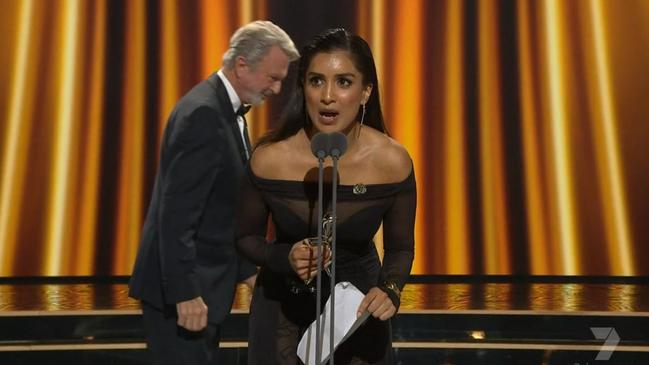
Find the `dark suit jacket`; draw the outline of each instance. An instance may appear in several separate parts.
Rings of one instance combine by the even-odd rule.
[[[255,274],[256,268],[236,255],[234,241],[234,206],[239,184],[246,162],[245,149],[233,108],[221,79],[216,73],[194,87],[179,101],[169,117],[162,142],[160,163],[147,216],[144,224],[139,251],[130,282],[129,295],[160,309],[201,295],[208,306],[208,318],[211,323],[220,323],[230,311],[236,282]]]

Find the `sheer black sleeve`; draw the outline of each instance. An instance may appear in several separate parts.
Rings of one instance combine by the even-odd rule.
[[[403,188],[395,195],[394,200],[385,215],[383,221],[384,253],[384,258],[381,277],[385,282],[378,284],[384,288],[386,282],[396,284],[399,290],[402,290],[409,276],[414,256],[414,228],[417,197],[415,184],[414,169],[404,184]],[[398,298],[396,304],[398,308]],[[392,294],[391,298],[395,301]]]
[[[255,184],[253,174],[249,166],[246,175],[242,179],[237,206],[236,227],[236,246],[239,253],[256,265],[267,268],[274,272],[286,274],[294,272],[289,262],[288,257],[291,245],[286,243],[269,243],[266,238],[269,210],[262,193]]]

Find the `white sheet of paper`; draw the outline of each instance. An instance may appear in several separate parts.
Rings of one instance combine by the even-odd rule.
[[[334,350],[345,340],[368,318],[369,314],[367,311],[361,316],[357,318],[356,315],[357,309],[365,295],[349,282],[341,282],[335,285],[335,319],[333,334],[334,332]],[[302,337],[298,345],[297,352],[299,357],[305,365],[316,365],[316,320],[309,327]],[[330,346],[330,312],[331,304],[329,299],[326,303],[320,317],[320,328],[322,344],[321,364],[326,362],[329,358]]]

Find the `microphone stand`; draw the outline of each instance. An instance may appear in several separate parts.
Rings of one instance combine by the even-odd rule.
[[[335,132],[331,134],[324,134],[318,133],[312,139],[311,145],[312,151],[318,159],[318,187],[317,246],[316,301],[316,363],[320,365],[322,356],[323,336],[321,332],[325,327],[325,323],[320,321],[322,294],[322,279],[321,277],[323,269],[323,239],[322,235],[323,227],[322,221],[323,217],[323,201],[324,159],[327,155],[331,155],[333,163],[332,196],[332,208],[331,247],[330,294],[331,298],[330,317],[329,364],[334,365],[334,323],[335,301],[336,234],[337,214],[338,159],[343,155],[347,148],[347,141],[345,136],[339,132]]]
[[[334,341],[335,291],[336,279],[335,281],[336,271],[336,237],[337,215],[337,189],[339,153],[332,153],[333,166],[332,189],[332,222],[331,249],[330,292],[330,339],[329,343],[330,347],[329,365],[334,365]]]
[[[318,365],[321,363],[322,347],[322,335],[320,325],[321,301],[322,294],[321,291],[321,275],[323,263],[322,260],[322,223],[321,225],[323,214],[323,191],[324,169],[323,167],[324,157],[318,156],[318,201],[317,234],[317,249],[318,255],[317,262],[316,295],[316,362]],[[324,322],[323,324],[322,323],[324,329]]]

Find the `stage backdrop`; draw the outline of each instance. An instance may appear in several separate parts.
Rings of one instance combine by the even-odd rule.
[[[192,86],[218,68],[230,34],[240,25],[254,19],[270,19],[285,28],[299,46],[325,28],[342,26],[365,37],[372,47],[378,66],[383,107],[390,134],[406,146],[414,161],[419,186],[414,274],[649,275],[649,22],[649,0],[559,0],[335,1],[89,0],[2,0],[0,8],[0,276],[51,275],[129,275],[133,263],[157,165],[160,138],[167,116],[176,100]],[[273,126],[295,78],[291,75],[281,96],[249,117],[255,139]]]

